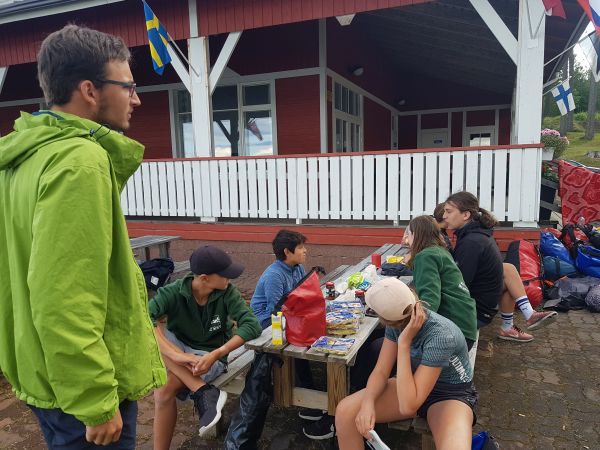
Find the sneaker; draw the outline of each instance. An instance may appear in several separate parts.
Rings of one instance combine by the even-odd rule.
[[[227,393],[210,384],[206,384],[191,395],[190,396],[194,402],[194,408],[198,414],[200,427],[199,430],[199,436],[202,437],[217,424],[221,417],[221,411],[227,399]]]
[[[512,328],[506,331],[501,328],[498,334],[498,338],[506,340],[521,342],[530,342],[535,338],[531,335],[522,331],[522,330],[515,326],[512,327]]]
[[[302,409],[298,412],[298,416],[302,419],[312,421],[316,421],[320,420],[325,414],[327,412],[320,409]]]
[[[527,329],[530,330],[534,330],[540,328],[549,324],[555,321],[558,315],[557,311],[541,312],[537,311],[526,321]]]
[[[321,419],[310,424],[303,428],[303,432],[305,435],[307,437],[314,440],[321,440],[333,438],[335,435],[335,417],[325,414]]]

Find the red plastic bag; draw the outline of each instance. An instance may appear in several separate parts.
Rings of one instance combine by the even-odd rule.
[[[286,320],[286,335],[287,341],[291,344],[302,347],[307,347],[311,345],[320,337],[326,335],[326,311],[325,300],[320,285],[318,274],[319,271],[324,271],[319,267],[315,267],[301,280],[297,283],[296,287],[280,300],[279,304],[283,304],[281,309]]]
[[[539,252],[536,246],[531,242],[524,240],[518,240],[510,243],[506,254],[505,261],[514,265],[519,273],[527,296],[531,304],[534,308],[540,305],[543,299],[543,278],[541,260]]]

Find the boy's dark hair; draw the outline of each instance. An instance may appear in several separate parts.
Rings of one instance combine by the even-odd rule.
[[[70,24],[52,33],[42,42],[38,57],[38,80],[48,105],[64,105],[70,101],[73,93],[81,81],[89,80],[96,86],[102,86],[106,75],[106,64],[112,61],[118,61],[125,62],[130,60],[130,52],[122,39],[99,31]]]
[[[433,212],[433,217],[438,223],[442,223],[443,221],[445,202],[444,202],[437,204]]]
[[[479,222],[483,228],[493,228],[499,223],[490,212],[479,206],[479,201],[476,196],[469,192],[465,191],[461,191],[453,194],[448,197],[445,203],[451,203],[462,212],[470,212],[472,220]]]
[[[284,251],[286,248],[293,253],[298,245],[303,244],[308,240],[303,234],[294,231],[282,229],[277,234],[272,242],[273,251],[277,259],[283,261],[287,258]]]

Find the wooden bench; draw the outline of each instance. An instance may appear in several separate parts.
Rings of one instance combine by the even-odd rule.
[[[421,450],[435,450],[435,443],[426,419],[419,417],[389,423],[387,427],[403,431],[408,431],[412,430],[414,433],[421,434]],[[474,371],[477,351],[479,332],[478,330],[476,341],[469,352],[469,359]]]

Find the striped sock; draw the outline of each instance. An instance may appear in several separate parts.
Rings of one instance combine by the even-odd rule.
[[[506,331],[510,330],[513,326],[513,313],[505,313],[501,312],[502,325],[501,326],[502,330]]]
[[[525,319],[526,320],[527,320],[533,315],[534,311],[531,305],[527,296],[523,296],[517,299],[516,300],[516,304],[517,306],[521,311]]]

